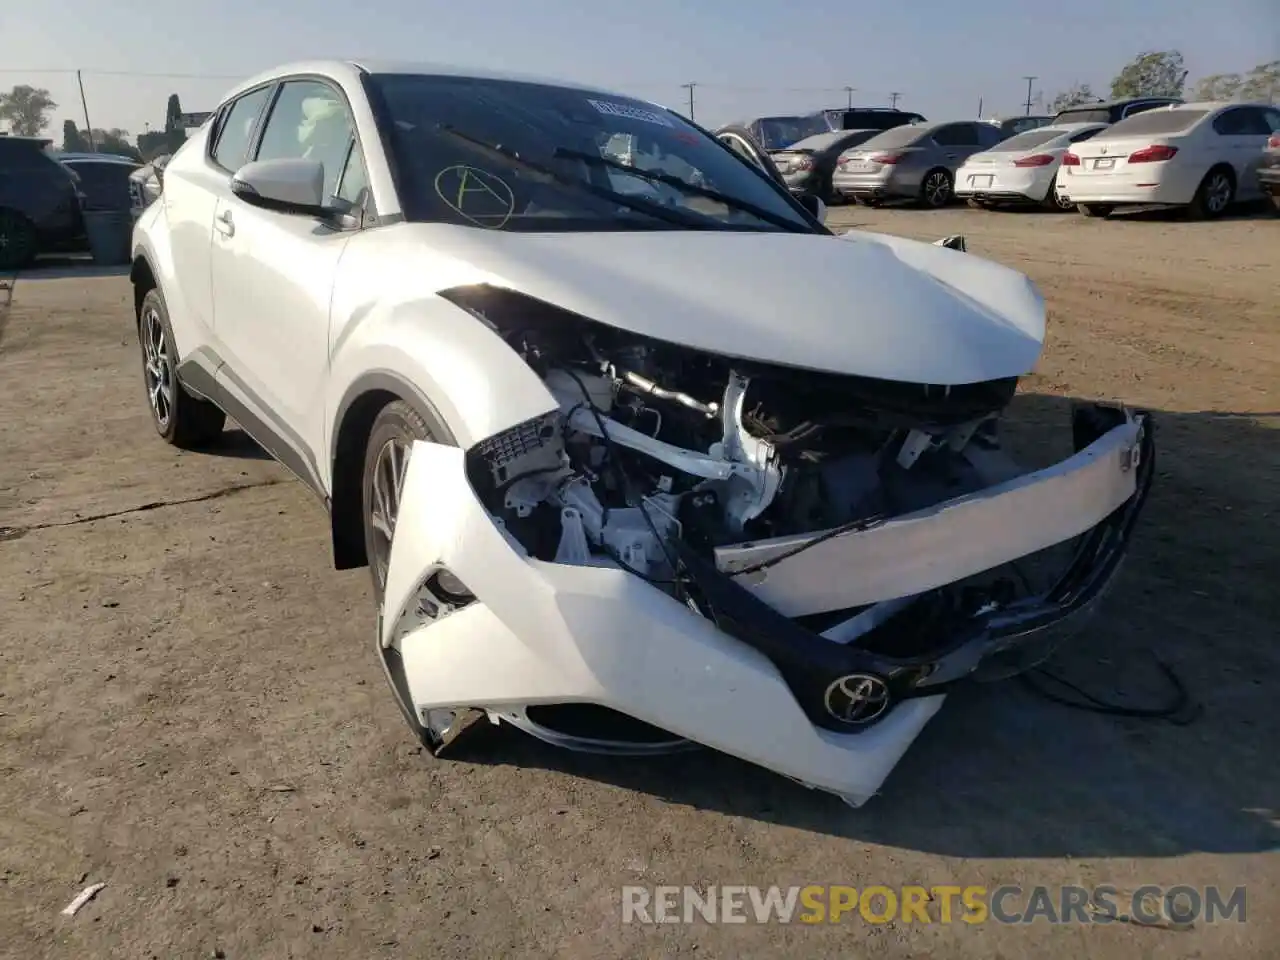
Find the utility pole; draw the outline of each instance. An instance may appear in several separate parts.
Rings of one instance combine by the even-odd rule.
[[[87,101],[85,96],[81,73],[78,69],[76,73],[86,126],[86,132],[92,152],[96,152],[96,145],[94,139],[91,125],[87,108]]]
[[[1039,77],[1033,76],[1025,76],[1023,77],[1027,82],[1027,99],[1025,103],[1025,115],[1030,116],[1031,108],[1033,102],[1032,93],[1032,84]]]
[[[680,85],[684,88],[688,90],[689,104],[689,117],[691,121],[694,119],[694,107],[695,103],[694,96],[694,90],[697,84],[696,82],[690,82]]]
[[[978,105],[977,118],[981,119],[983,115],[983,111],[984,101],[982,97],[980,97]]]
[[[845,86],[844,89],[847,94],[847,108],[852,110],[852,94],[857,88],[850,86]]]
[[[891,107],[896,109],[897,104],[899,97],[900,99],[901,94],[897,92],[891,92],[890,95],[891,103]]]

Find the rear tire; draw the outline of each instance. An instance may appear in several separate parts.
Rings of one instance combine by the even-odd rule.
[[[37,254],[38,243],[34,227],[24,215],[12,209],[0,208],[0,271],[16,271],[30,264]]]
[[[1188,209],[1188,217],[1193,220],[1204,220],[1215,219],[1223,215],[1234,201],[1236,189],[1235,177],[1230,167],[1220,166],[1210,170],[1200,184]]]
[[[225,424],[226,414],[212,402],[194,396],[183,386],[177,374],[179,360],[166,306],[159,290],[154,288],[146,293],[139,310],[138,334],[142,360],[143,379],[153,424],[159,435],[168,443],[181,449],[196,449],[206,446],[220,435]]]
[[[1077,204],[1076,207],[1078,211],[1086,217],[1095,218],[1108,218],[1115,208],[1111,205],[1101,204]]]
[[[1059,197],[1056,187],[1056,176],[1051,182],[1042,206],[1047,210],[1053,212],[1068,212],[1074,209],[1076,205],[1071,203],[1069,199],[1065,200]]]
[[[946,206],[951,202],[953,195],[953,178],[949,171],[940,167],[928,171],[922,180],[920,191],[920,202],[931,209],[940,209]]]

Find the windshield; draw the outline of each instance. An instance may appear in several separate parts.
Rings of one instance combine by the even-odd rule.
[[[513,231],[586,231],[664,229],[701,229],[817,232],[817,226],[780,188],[717,141],[672,112],[638,100],[545,84],[449,76],[382,74],[368,78],[394,163],[402,205],[407,219]]]
[[[830,132],[830,127],[825,117],[820,114],[809,116],[775,117],[760,118],[757,122],[763,147],[767,150],[784,149],[810,136]]]
[[[997,152],[1016,151],[1031,149],[1065,135],[1064,131],[1050,127],[1043,127],[1018,134],[999,143],[992,150]]]

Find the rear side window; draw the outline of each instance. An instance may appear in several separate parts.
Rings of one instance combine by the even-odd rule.
[[[1232,136],[1269,136],[1271,129],[1265,118],[1261,109],[1250,107],[1239,107],[1225,111],[1213,121],[1214,130],[1221,135]]]
[[[247,93],[232,103],[219,122],[216,143],[212,152],[213,160],[225,169],[234,171],[244,164],[249,145],[254,135],[258,119],[272,89],[268,86]]]
[[[933,135],[934,142],[942,146],[968,146],[979,145],[982,141],[974,125],[967,123],[958,123],[944,126],[938,129]]]
[[[1172,110],[1163,109],[1149,111],[1126,118],[1107,129],[1107,139],[1124,136],[1163,135],[1180,133],[1188,129],[1207,115],[1208,111],[1181,109]]]

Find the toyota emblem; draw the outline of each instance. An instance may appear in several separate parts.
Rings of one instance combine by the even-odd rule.
[[[890,693],[886,682],[876,676],[865,674],[850,674],[837,679],[827,687],[824,698],[824,706],[830,716],[839,722],[854,725],[867,724],[879,718],[890,705]]]

